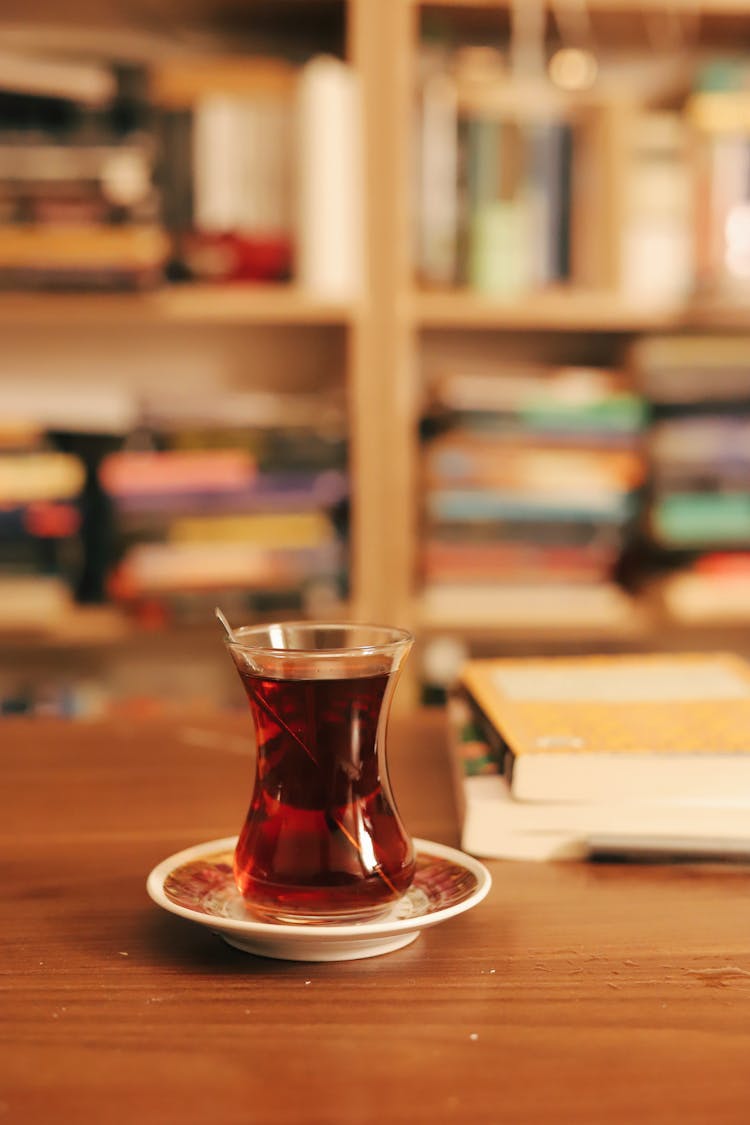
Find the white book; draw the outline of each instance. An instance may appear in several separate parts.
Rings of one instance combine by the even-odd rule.
[[[213,95],[203,99],[197,104],[194,117],[193,140],[194,217],[197,229],[204,232],[228,232],[237,230],[241,223],[244,186],[245,145],[244,140],[244,109],[240,100],[220,95]]]
[[[363,195],[362,113],[359,82],[353,69],[334,57],[318,56],[302,67],[298,90],[296,132],[296,267],[299,284],[323,297],[344,300],[354,298],[360,293],[363,283]]]
[[[106,67],[77,61],[73,62],[45,57],[28,55],[7,51],[0,51],[0,89],[24,94],[71,99],[82,104],[99,107],[107,105],[116,94],[116,83],[113,73]]]
[[[0,417],[5,422],[12,421],[21,422],[30,421],[44,429],[105,434],[125,434],[130,432],[138,422],[138,404],[136,396],[113,382],[76,381],[50,378],[30,379],[22,372],[7,373],[0,387]]]
[[[725,856],[746,853],[750,859],[750,798],[715,803],[652,801],[630,802],[618,800],[614,794],[610,801],[597,803],[530,803],[514,799],[505,780],[499,776],[464,778],[463,785],[465,806],[461,842],[464,850],[480,857],[524,860],[581,859],[593,853],[632,854],[646,853]]]

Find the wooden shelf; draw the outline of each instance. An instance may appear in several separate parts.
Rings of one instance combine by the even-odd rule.
[[[48,627],[4,630],[0,624],[0,649],[8,651],[25,650],[34,650],[42,648],[59,649],[74,649],[95,648],[120,643],[130,635],[131,629],[127,621],[119,611],[109,606],[75,607],[61,619]]]
[[[220,323],[341,324],[349,322],[355,315],[354,304],[341,301],[327,301],[293,286],[249,285],[238,285],[215,286],[177,286],[159,291],[152,297],[160,318],[165,320],[213,322]]]
[[[420,602],[416,603],[417,634],[444,634],[460,636],[468,640],[486,640],[517,643],[548,643],[563,642],[571,644],[646,642],[652,630],[652,620],[645,606],[634,600],[631,613],[626,616],[615,615],[611,620],[592,615],[590,620],[577,616],[573,623],[570,615],[564,614],[558,619],[548,614],[543,622],[521,622],[516,614],[510,617],[490,611],[481,615],[440,612]]]
[[[750,14],[750,0],[586,0],[586,7],[590,12],[634,14],[641,16],[651,13],[665,13],[690,16],[703,14],[713,16]],[[512,8],[511,0],[408,0],[414,8],[490,9],[495,11]],[[545,0],[545,8],[549,11],[555,11],[555,0]]]
[[[748,329],[750,325],[750,298],[746,306],[713,302],[649,308],[628,304],[614,293],[568,289],[534,292],[523,298],[509,301],[479,295],[468,290],[417,292],[405,298],[403,304],[407,317],[422,328],[456,328],[513,331],[599,332],[630,333],[670,330],[689,327],[699,328]]]
[[[736,303],[728,300],[724,301],[697,301],[683,312],[682,319],[678,326],[724,330],[748,331],[750,327],[750,292],[746,304]]]
[[[706,616],[700,619],[686,620],[670,611],[664,603],[657,586],[651,585],[632,596],[629,610],[614,613],[608,621],[604,614],[577,613],[574,620],[566,612],[557,616],[552,612],[546,613],[543,621],[533,621],[533,610],[525,622],[491,612],[480,615],[466,612],[446,613],[429,606],[419,597],[415,603],[415,628],[422,641],[439,634],[500,647],[553,646],[582,647],[599,645],[621,647],[635,646],[652,651],[668,650],[697,651],[727,647],[750,652],[747,606],[731,620],[726,616]]]
[[[573,629],[568,625],[550,623],[547,627],[529,627],[509,626],[501,620],[469,621],[461,623],[434,616],[423,619],[417,634],[424,639],[430,635],[436,635],[457,637],[470,643],[489,643],[501,647],[509,645],[520,648],[527,645],[561,645],[574,647],[603,645],[607,646],[635,644],[648,647],[650,635],[647,629],[624,629],[613,627],[593,627],[579,626]]]
[[[0,324],[25,326],[36,323],[109,324],[215,324],[346,325],[355,318],[357,310],[353,303],[326,301],[293,286],[236,284],[232,285],[185,285],[168,287],[147,293],[117,294],[93,293],[30,293],[10,292],[0,294]]]
[[[52,650],[67,650],[86,651],[117,645],[134,647],[140,644],[169,646],[178,645],[181,649],[194,644],[201,648],[212,646],[221,654],[220,634],[212,615],[208,615],[205,623],[143,628],[115,606],[76,606],[62,619],[49,627],[4,629],[0,623],[0,651],[13,652]],[[341,603],[326,613],[329,620],[344,621],[356,616],[348,603]],[[265,617],[258,615],[246,623],[260,623],[264,620],[278,619],[278,614]]]
[[[512,330],[631,332],[669,328],[685,317],[682,306],[666,309],[649,309],[626,304],[615,294],[604,292],[560,289],[540,292],[510,301],[479,295],[468,290],[417,292],[404,302],[408,313],[419,326],[437,328],[468,328]]]
[[[724,621],[682,623],[673,619],[647,595],[633,600],[633,611],[627,620],[578,619],[573,627],[568,618],[557,620],[549,616],[543,624],[520,624],[488,613],[479,618],[438,612],[417,601],[415,605],[415,628],[421,640],[437,634],[459,636],[468,640],[507,642],[513,644],[623,644],[639,642],[648,646],[667,634],[670,644],[683,643],[689,645],[721,644],[728,634],[745,634],[746,620],[731,625]],[[215,623],[165,627],[153,630],[140,627],[113,606],[77,607],[65,619],[49,629],[0,631],[0,652],[78,651],[82,652],[121,645],[133,647],[142,644],[165,647],[177,645],[182,649],[188,644],[203,649],[216,645],[219,640]],[[352,606],[343,605],[329,615],[330,619],[341,620],[357,618]]]

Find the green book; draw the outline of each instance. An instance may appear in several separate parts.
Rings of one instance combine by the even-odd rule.
[[[524,136],[516,124],[477,119],[469,122],[467,128],[467,174],[469,217],[468,258],[468,282],[477,291],[510,299],[527,288],[531,269],[528,222],[528,201],[524,186]]]
[[[666,545],[678,547],[720,545],[750,542],[750,494],[742,493],[720,495],[712,493],[684,493],[664,497],[657,501],[653,509],[651,519],[653,533],[659,541]]]

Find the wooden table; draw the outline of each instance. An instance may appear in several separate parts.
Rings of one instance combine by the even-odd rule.
[[[242,716],[163,723],[74,724],[13,720],[0,723],[3,905],[0,1018],[0,1123],[288,1123],[292,1125],[381,1122],[591,1123],[724,1125],[750,1122],[750,875],[744,870],[619,866],[492,864],[493,892],[479,908],[422,934],[413,945],[385,957],[335,964],[302,964],[265,960],[232,950],[209,932],[157,909],[144,894],[147,871],[163,857],[185,846],[235,832],[244,814],[250,779],[247,721]],[[421,716],[394,726],[392,776],[402,812],[415,835],[454,844],[457,836],[440,716]]]

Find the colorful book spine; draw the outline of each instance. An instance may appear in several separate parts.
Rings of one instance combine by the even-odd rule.
[[[180,516],[266,512],[301,512],[336,508],[346,502],[349,494],[348,479],[344,473],[334,470],[320,472],[260,473],[248,484],[239,488],[229,488],[220,492],[206,490],[162,491],[118,493],[117,508],[122,519],[133,520],[140,516],[168,519]]]
[[[219,544],[223,545],[242,543],[278,549],[287,548],[306,548],[320,546],[334,541],[336,537],[330,518],[322,512],[284,513],[270,513],[215,516],[184,517],[174,520],[169,526],[168,541],[175,544]]]
[[[197,451],[127,451],[111,454],[102,464],[99,474],[103,486],[110,495],[117,498],[168,494],[241,492],[249,488],[256,474],[256,463],[249,454],[241,450]]]
[[[0,454],[0,505],[17,506],[40,501],[63,500],[75,498],[80,494],[84,484],[85,470],[79,458],[66,453],[44,452]]]
[[[258,546],[252,543],[189,543],[141,544],[133,547],[110,577],[110,589],[118,599],[126,600],[147,594],[223,588],[267,590],[298,588],[313,577],[338,575],[342,565],[341,547],[334,543],[318,546],[293,548]]]

